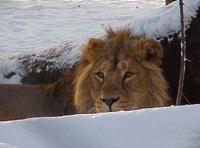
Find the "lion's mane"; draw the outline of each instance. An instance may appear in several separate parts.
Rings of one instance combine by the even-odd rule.
[[[145,100],[141,100],[144,107],[148,107],[165,106],[169,105],[170,99],[167,92],[168,86],[162,73],[160,66],[163,55],[163,49],[159,43],[153,44],[158,41],[155,41],[150,39],[146,39],[143,37],[138,36],[134,36],[131,29],[123,29],[114,31],[110,27],[106,32],[105,36],[101,38],[91,38],[88,42],[83,51],[83,56],[81,60],[77,69],[75,78],[73,82],[74,86],[74,104],[76,108],[79,113],[89,113],[96,112],[95,105],[95,101],[93,91],[94,89],[91,81],[90,76],[93,72],[93,67],[95,63],[106,51],[108,53],[115,49],[115,53],[119,54],[123,53],[118,49],[127,49],[123,52],[131,52],[126,50],[131,50],[127,48],[129,42],[133,42],[137,46],[132,52],[135,58],[138,59],[145,70],[148,74],[147,75],[149,89]],[[152,48],[148,49],[145,49],[144,45],[152,43]],[[110,44],[112,48],[102,50],[105,46],[109,46]],[[154,44],[155,46],[155,51],[154,48]]]

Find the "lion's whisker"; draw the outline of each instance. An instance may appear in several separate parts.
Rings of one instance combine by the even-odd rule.
[[[87,112],[88,113],[96,113],[96,110],[95,105],[91,107]]]

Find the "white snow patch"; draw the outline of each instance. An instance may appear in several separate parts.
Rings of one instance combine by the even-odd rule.
[[[7,143],[22,148],[89,148],[123,148],[121,147],[130,148],[134,147],[139,148],[199,148],[200,146],[200,105],[193,105],[189,106],[186,106],[158,108],[135,110],[135,111],[125,111],[110,113],[83,115],[76,115],[59,117],[43,118],[36,118],[14,121],[0,122],[0,143]]]
[[[4,143],[0,143],[0,148],[16,148],[18,147],[8,144]]]
[[[19,76],[23,73],[21,67],[20,69],[20,65],[15,57],[14,59],[14,57],[19,55],[14,53],[12,54],[6,54],[2,53],[1,55],[0,53],[0,83],[4,83],[11,84],[15,83],[19,84],[21,79],[21,76]],[[13,72],[17,73],[12,77],[10,79],[6,79],[6,76],[10,73],[12,72]]]

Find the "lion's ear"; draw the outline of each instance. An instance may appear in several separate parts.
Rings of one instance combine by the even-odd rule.
[[[92,61],[96,59],[99,54],[101,49],[102,49],[104,45],[104,41],[101,39],[94,38],[90,38],[85,48],[84,47],[84,52],[83,50],[85,58],[89,61]]]
[[[161,64],[161,62],[163,55],[163,49],[160,43],[154,40],[150,39],[142,39],[138,40],[135,44],[134,53],[138,59],[142,60],[154,63],[154,64],[159,65]]]

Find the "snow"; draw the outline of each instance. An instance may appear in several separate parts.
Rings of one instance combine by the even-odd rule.
[[[60,44],[66,41],[78,42],[84,40],[93,35],[100,34],[98,33],[103,32],[104,27],[108,25],[122,25],[125,21],[129,23],[131,18],[135,11],[142,11],[144,7],[144,9],[149,8],[149,9],[156,8],[164,4],[163,0],[158,0],[154,2],[150,0],[139,1],[119,0],[74,0],[30,0],[24,1],[14,0],[0,0],[0,12],[1,16],[0,25],[1,31],[0,35],[3,40],[0,40],[0,50],[5,52],[10,51],[19,51],[31,49],[45,48]]]
[[[8,51],[19,51],[32,49],[52,47],[66,41],[70,41],[75,42],[85,40],[89,37],[97,35],[102,33],[105,26],[111,25],[112,26],[122,26],[125,24],[131,24],[135,29],[138,34],[146,34],[150,37],[156,37],[171,32],[175,32],[178,30],[179,16],[179,11],[177,1],[172,5],[164,6],[164,0],[150,0],[136,1],[121,0],[117,1],[109,0],[88,0],[84,1],[80,0],[75,1],[71,0],[59,0],[53,1],[47,0],[37,1],[29,0],[25,1],[15,0],[8,0],[6,1],[1,1],[0,10],[1,18],[0,22],[1,32],[1,37],[2,39],[0,43],[1,47],[1,51],[7,52]],[[185,9],[186,19],[189,23],[191,16],[194,16],[199,4],[199,0],[193,0],[192,3],[189,0],[185,1]]]
[[[0,143],[0,148],[18,148],[16,146],[8,145],[10,144]]]
[[[34,49],[52,47],[60,44],[66,41],[78,44],[82,41],[84,42],[89,37],[99,35],[103,33],[106,26],[111,25],[109,26],[120,27],[129,24],[132,26],[137,34],[144,34],[152,38],[158,37],[175,32],[179,31],[179,6],[177,1],[167,6],[164,5],[164,0],[110,0],[39,0],[25,0],[27,1],[19,0],[0,0],[0,15],[1,13],[0,26],[1,30],[0,35],[0,51],[6,52],[15,51],[22,51],[30,49]],[[196,12],[195,12],[200,4],[200,0],[185,0],[185,18],[187,26],[191,20],[191,16],[195,16]]]
[[[168,107],[160,108],[144,109],[132,111],[123,111],[110,113],[81,115],[77,115],[58,117],[40,118],[36,118],[14,121],[0,122],[0,145],[1,148],[11,148],[15,147],[20,148],[83,148],[123,148],[121,147],[130,148],[134,147],[139,148],[192,148],[200,148],[200,105],[189,105],[191,106]]]

